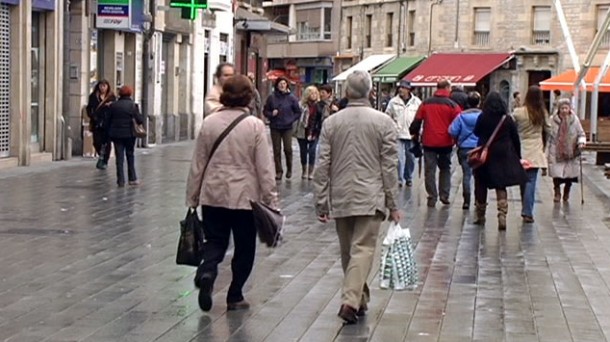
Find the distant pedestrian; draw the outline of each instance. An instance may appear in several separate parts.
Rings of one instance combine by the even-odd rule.
[[[474,133],[475,126],[481,111],[479,107],[481,98],[479,92],[473,91],[468,94],[467,103],[467,109],[464,111],[454,120],[449,128],[449,134],[457,141],[458,151],[458,160],[462,168],[463,178],[462,186],[463,196],[463,204],[462,209],[467,210],[470,208],[471,194],[472,169],[468,163],[468,155],[474,148],[478,146],[478,138]]]
[[[136,138],[134,134],[134,119],[137,124],[143,124],[144,119],[137,105],[132,99],[133,89],[129,86],[122,86],[119,91],[119,99],[110,106],[107,122],[109,138],[113,142],[116,159],[117,185],[123,188],[125,184],[124,165],[125,158],[127,159],[128,175],[128,184],[134,186],[140,185],[137,177],[135,165],[135,158],[134,154]]]
[[[548,113],[545,107],[542,91],[539,87],[534,85],[529,88],[525,98],[524,106],[516,109],[513,114],[514,119],[517,125],[521,143],[521,156],[530,163],[532,167],[527,170],[528,182],[521,187],[522,209],[521,215],[525,223],[534,223],[534,209],[536,186],[539,169],[547,167],[547,159],[545,153],[545,144],[544,140],[550,132],[550,123]]]
[[[459,105],[462,111],[467,109],[468,107],[468,96],[464,90],[462,86],[453,86],[450,94],[450,98],[456,103]]]
[[[510,111],[511,113],[514,112],[515,109],[521,107],[522,105],[521,94],[519,91],[515,91],[512,96],[513,98],[512,103],[512,107]]]
[[[297,125],[295,134],[299,144],[301,165],[302,165],[302,179],[313,179],[313,175],[315,164],[316,154],[316,150],[323,119],[323,113],[324,107],[319,105],[319,94],[318,89],[314,86],[309,86],[304,90],[300,104],[302,113]]]
[[[394,121],[398,130],[398,155],[399,161],[398,168],[399,186],[412,186],[412,178],[415,167],[415,157],[410,150],[413,146],[412,138],[409,129],[422,102],[419,98],[411,93],[412,87],[409,81],[404,80],[399,83],[398,94],[390,100],[385,111]]]
[[[554,202],[560,202],[562,198],[561,191],[561,185],[564,185],[563,199],[564,203],[569,201],[571,187],[573,183],[578,182],[579,170],[579,159],[586,142],[586,136],[579,119],[573,111],[570,99],[561,99],[558,104],[558,112],[551,117],[551,127],[548,144],[548,161],[549,175],[553,177],[554,193]]]
[[[455,118],[461,111],[459,105],[449,98],[451,85],[449,81],[444,80],[437,83],[437,90],[432,97],[427,99],[421,104],[414,120],[410,127],[410,133],[414,136],[418,138],[423,124],[422,143],[424,151],[424,174],[426,191],[428,195],[427,206],[431,208],[435,206],[440,194],[440,201],[446,205],[450,204],[449,198],[451,186],[451,158],[454,141],[448,132],[448,128]],[[437,166],[440,170],[439,181],[439,187],[437,191],[436,176],[436,172]]]
[[[256,232],[250,200],[262,202],[277,209],[277,192],[265,124],[254,116],[249,116],[239,122],[219,145],[214,155],[210,157],[210,151],[221,134],[228,126],[244,114],[254,95],[253,86],[246,76],[238,75],[224,82],[220,100],[223,107],[214,115],[205,118],[196,142],[186,188],[186,204],[192,208],[202,206],[203,222],[205,241],[203,247],[203,261],[197,270],[194,283],[200,289],[198,299],[200,308],[208,312],[212,306],[212,292],[218,272],[218,266],[224,258],[232,235],[234,248],[232,263],[232,279],[226,298],[227,310],[237,310],[248,309],[250,305],[243,296],[243,288],[251,273],[254,263],[256,247]]]
[[[260,93],[257,88],[256,85],[256,79],[254,73],[250,72],[248,72],[248,77],[252,83],[254,91],[254,97],[248,107],[250,111],[251,114],[261,119],[263,119],[262,108],[262,99]]]
[[[320,105],[324,107],[324,119],[340,110],[336,102],[333,98],[333,90],[332,86],[328,84],[324,84],[319,87],[320,99]]]
[[[222,93],[222,89],[225,82],[230,78],[234,76],[235,72],[235,68],[233,64],[229,63],[220,63],[217,67],[214,75],[216,82],[209,91],[205,99],[204,117],[214,113],[219,110],[222,106],[220,101],[220,97]]]
[[[506,116],[498,131],[496,138],[491,144],[489,148],[487,162],[478,168],[474,170],[475,184],[476,217],[474,224],[484,225],[485,221],[485,215],[487,203],[487,195],[488,189],[496,189],[498,217],[498,230],[505,230],[507,226],[506,219],[508,208],[507,187],[525,184],[528,178],[521,163],[521,146],[516,125],[511,116]],[[493,132],[507,113],[507,105],[498,92],[492,91],[488,95],[482,106],[482,112],[478,119],[473,133],[479,137],[477,146],[483,146],[488,142]]]
[[[106,170],[111,151],[111,144],[107,139],[108,135],[107,128],[103,125],[106,122],[109,106],[117,99],[111,89],[110,83],[106,80],[100,80],[95,86],[93,91],[89,96],[86,111],[90,121],[89,128],[93,135],[93,143],[98,159],[96,167],[102,170]]]
[[[302,114],[298,99],[291,93],[288,84],[288,79],[281,77],[276,80],[274,92],[268,97],[263,111],[270,123],[269,125],[271,133],[276,174],[276,180],[281,180],[283,175],[282,157],[281,154],[283,144],[283,149],[286,161],[286,179],[290,179],[292,175],[293,158],[292,141],[294,128],[294,124],[298,121]]]
[[[398,191],[396,172],[398,156],[395,125],[388,116],[371,108],[368,97],[372,84],[370,75],[363,71],[355,71],[346,78],[346,92],[349,99],[348,107],[324,121],[320,140],[319,165],[314,177],[315,201],[318,218],[321,222],[328,222],[331,217],[336,220],[336,228],[339,239],[342,267],[345,275],[342,290],[341,300],[342,304],[338,315],[349,324],[356,323],[359,317],[365,314],[370,297],[367,280],[374,260],[380,226],[389,209],[391,219],[397,223],[402,217],[395,199]]]

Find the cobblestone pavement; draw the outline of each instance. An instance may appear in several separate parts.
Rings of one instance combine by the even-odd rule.
[[[610,335],[610,276],[609,183],[593,165],[586,165],[585,205],[581,207],[579,191],[574,191],[570,205],[552,203],[550,178],[540,180],[534,225],[522,225],[519,215],[520,206],[517,189],[510,191],[509,230],[497,232],[493,197],[485,229],[472,225],[472,213],[461,210],[460,171],[453,172],[452,205],[426,208],[423,184],[417,177],[413,188],[403,189],[399,197],[406,214],[402,224],[412,230],[421,279],[416,291],[395,292],[379,289],[375,270],[369,315],[359,325],[343,327],[337,316],[342,275],[334,226],[318,224],[313,213],[311,185],[296,174],[293,180],[281,184],[283,209],[288,216],[286,243],[274,251],[259,244],[255,269],[246,289],[246,297],[253,305],[249,311],[227,312],[223,303],[229,282],[229,263],[224,263],[215,290],[213,309],[208,313],[200,312],[192,281],[194,269],[174,265],[179,220],[184,216],[184,187],[191,154],[191,142],[140,150],[136,160],[143,185],[138,188],[116,188],[113,166],[106,172],[97,171],[92,160],[76,160],[44,166],[1,171],[0,177],[0,341],[97,341],[315,341],[606,341]]]

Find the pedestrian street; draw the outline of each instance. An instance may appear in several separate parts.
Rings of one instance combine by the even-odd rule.
[[[592,166],[593,154],[585,161],[584,206],[580,202],[580,188],[573,190],[570,204],[553,203],[551,178],[539,178],[534,225],[521,223],[519,189],[509,189],[508,230],[498,232],[494,194],[490,194],[486,228],[472,225],[474,211],[461,210],[461,170],[453,163],[451,205],[427,208],[423,181],[416,175],[413,187],[400,190],[400,202],[405,215],[401,226],[409,227],[414,241],[420,281],[415,291],[392,291],[379,289],[378,260],[371,275],[371,301],[367,315],[358,324],[343,326],[338,314],[342,274],[335,225],[319,223],[314,212],[311,181],[300,179],[300,170],[296,170],[291,180],[279,182],[282,208],[286,216],[285,242],[275,250],[258,243],[254,270],[245,288],[245,296],[252,306],[249,310],[227,312],[224,301],[230,280],[230,252],[224,260],[214,290],[214,307],[206,314],[199,309],[193,279],[195,268],[175,265],[179,223],[187,211],[184,203],[185,183],[192,152],[192,141],[136,151],[137,166],[142,184],[138,187],[116,188],[113,158],[107,171],[96,170],[93,159],[77,159],[40,166],[0,171],[0,341],[14,342],[207,341],[315,341],[486,341],[609,341],[610,333],[610,184],[599,167]]]

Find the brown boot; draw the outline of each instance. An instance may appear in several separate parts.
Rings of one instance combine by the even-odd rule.
[[[563,200],[564,202],[568,202],[570,197],[571,183],[566,183],[564,186]]]
[[[555,186],[554,189],[554,196],[553,201],[556,203],[560,202],[561,198],[561,190],[559,186]]]
[[[307,165],[303,164],[302,167],[302,175],[301,179],[307,179],[307,174],[308,170]]]
[[[476,225],[484,225],[486,220],[485,216],[487,203],[483,203],[475,202],[475,210],[476,218],[474,222],[472,222]]]
[[[501,230],[506,230],[507,227],[506,218],[508,211],[508,203],[506,199],[499,199],[498,202],[497,206],[498,212],[498,229]]]
[[[314,165],[309,165],[308,170],[308,178],[309,180],[313,180],[314,170]]]

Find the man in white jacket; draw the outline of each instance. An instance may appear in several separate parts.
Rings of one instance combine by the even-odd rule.
[[[411,93],[412,87],[409,81],[403,80],[398,83],[398,94],[393,98],[390,101],[385,112],[393,119],[396,124],[398,132],[398,148],[399,162],[398,169],[399,185],[412,186],[412,177],[415,166],[415,157],[410,150],[413,145],[411,134],[409,132],[409,128],[413,120],[422,101],[416,96]]]

